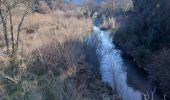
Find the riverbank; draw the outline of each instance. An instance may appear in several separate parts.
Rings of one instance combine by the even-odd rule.
[[[98,59],[96,55],[96,50],[92,44],[88,45],[84,42],[86,38],[91,35],[92,27],[92,22],[91,18],[85,18],[81,12],[77,11],[75,7],[70,7],[69,5],[65,5],[67,9],[67,11],[57,9],[53,10],[47,9],[48,7],[45,3],[41,3],[44,5],[38,5],[46,8],[44,9],[38,6],[38,9],[42,9],[35,12],[31,12],[25,16],[25,20],[22,27],[19,42],[19,46],[18,51],[14,58],[7,55],[5,49],[0,56],[0,99],[5,100],[17,99],[18,100],[83,100],[120,100],[120,99],[112,88],[106,83],[101,80],[101,76],[99,73]],[[13,16],[14,22],[14,26],[18,26],[17,25],[18,20],[22,17],[18,16]],[[4,39],[0,41],[2,51],[5,48]],[[39,12],[38,11],[41,11],[45,9],[45,13]],[[16,8],[16,14],[20,13]],[[16,38],[16,34],[14,34],[14,38]],[[3,33],[0,37],[3,38]],[[23,10],[22,7],[18,9]]]
[[[115,49],[119,50],[121,51],[120,55],[122,59],[122,62],[126,65],[122,65],[124,70],[127,74],[127,82],[128,86],[134,88],[136,90],[140,91],[141,93],[142,94],[147,94],[148,90],[149,92],[148,96],[151,96],[151,94],[154,90],[155,87],[153,85],[150,81],[149,77],[149,73],[148,70],[143,67],[140,66],[139,63],[138,63],[134,60],[133,56],[130,55],[126,52],[124,50],[120,45],[115,42],[118,40],[115,40],[114,35],[115,37],[116,31],[117,30],[113,31],[112,32],[109,28],[105,28],[103,31],[102,28],[100,26],[103,23],[101,23],[97,24],[97,25],[101,31],[105,32],[106,35],[108,31],[109,32],[112,34],[108,36],[111,37],[113,37],[112,40],[113,38],[113,45],[115,45]],[[163,96],[163,95],[157,87],[155,94],[154,92],[154,100],[159,100],[164,97]],[[110,56],[116,55],[118,54],[114,54]],[[114,66],[118,66],[120,65],[116,65]],[[142,95],[142,96],[143,97],[145,95]],[[115,63],[115,61],[112,62]],[[139,97],[138,99],[140,100]],[[101,20],[100,22],[102,22]],[[105,40],[107,40],[106,38]],[[126,91],[128,91],[127,89]],[[125,97],[124,99],[126,99]],[[108,76],[109,78],[109,75]],[[150,90],[152,91],[149,91]]]
[[[121,22],[119,28],[116,32],[114,37],[114,41],[117,46],[127,55],[136,63],[138,68],[143,69],[148,72],[148,75],[150,83],[152,84],[151,87],[152,88],[156,87],[158,91],[159,89],[163,93],[157,93],[164,96],[161,97],[165,98],[168,97],[170,93],[169,88],[170,90],[169,81],[169,77],[170,73],[169,66],[170,61],[169,60],[170,55],[169,54],[169,29],[163,28],[162,25],[164,25],[164,27],[170,27],[168,26],[170,25],[165,23],[169,23],[170,20],[166,17],[164,16],[169,16],[169,13],[164,13],[163,15],[159,12],[163,12],[170,8],[167,4],[169,4],[169,1],[165,0],[166,1],[159,3],[161,2],[154,1],[149,3],[140,1],[141,0],[136,0],[134,3],[134,9],[128,13],[127,14],[124,21]],[[141,5],[146,5],[140,11],[141,6],[138,4],[141,3]],[[148,12],[151,12],[156,13],[152,15]],[[159,4],[161,5],[157,8],[158,3]],[[153,9],[149,9],[151,5]]]

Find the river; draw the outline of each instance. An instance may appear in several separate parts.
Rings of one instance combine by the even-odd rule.
[[[100,68],[102,79],[104,81],[110,84],[111,87],[117,91],[120,96],[121,96],[123,100],[142,100],[142,96],[141,92],[138,91],[131,87],[127,84],[127,73],[124,68],[125,68],[124,66],[123,59],[122,59],[120,54],[121,52],[115,48],[115,46],[112,41],[112,39],[109,32],[105,32],[100,30],[98,27],[94,26],[93,29],[94,33],[101,39],[101,45],[98,49],[97,51],[100,51],[100,55],[101,59]]]
[[[131,63],[127,60],[129,59],[123,59],[121,55],[122,54],[120,50],[118,50],[112,40],[114,40],[113,39],[110,32],[100,30],[100,28],[96,26],[93,26],[93,34],[97,34],[96,35],[100,40],[101,41],[100,45],[97,50],[100,56],[100,71],[102,78],[103,81],[108,83],[120,96],[123,100],[143,100],[144,96],[144,95],[148,94],[147,100],[162,100],[159,95],[156,94],[152,95],[154,89],[150,89],[151,85],[147,76],[147,73],[144,72],[140,69],[132,62]]]
[[[162,100],[159,95],[154,95],[151,99],[151,94],[152,94],[154,90],[152,89],[150,89],[151,85],[149,82],[149,80],[145,72],[141,71],[134,63],[133,61],[131,62],[127,59],[122,58],[120,49],[119,51],[113,42],[113,37],[112,37],[110,32],[108,32],[100,30],[99,25],[101,24],[101,20],[97,19],[95,19],[94,22],[93,30],[93,34],[97,34],[95,35],[100,39],[101,43],[97,50],[100,56],[100,70],[102,78],[102,80],[108,83],[120,96],[123,100],[142,100],[144,99],[143,95],[146,94],[144,95],[148,94],[148,99],[145,100]],[[81,0],[71,0],[76,4],[81,4]],[[99,3],[105,0],[95,0]]]

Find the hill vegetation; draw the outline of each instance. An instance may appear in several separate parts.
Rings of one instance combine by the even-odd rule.
[[[79,6],[72,3],[71,0],[0,0],[0,100],[78,100],[120,100],[115,90],[112,89],[108,84],[101,81],[101,77],[99,72],[100,60],[96,51],[97,47],[101,43],[99,39],[92,35],[91,36],[91,43],[88,43],[87,38],[91,33],[94,19],[98,18],[101,22],[99,26],[102,29],[112,29],[114,43],[122,50],[124,54],[131,58],[140,68],[148,72],[150,81],[153,87],[159,90],[166,97],[170,98],[170,32],[170,15],[169,11],[170,7],[170,0],[120,0],[108,0],[98,3],[94,0],[82,0],[82,4]]]
[[[41,1],[31,2],[24,0],[1,0],[1,14],[0,40],[0,99],[3,100],[120,100],[116,94],[106,83],[102,82],[98,70],[99,60],[97,57],[96,49],[91,45],[86,43],[85,38],[88,36],[92,29],[92,19],[88,17],[84,17],[82,9],[72,4],[61,1],[53,1],[53,6],[49,6],[49,3]],[[95,72],[93,68],[97,68]],[[94,39],[94,45],[96,43]]]
[[[118,30],[115,35],[114,40],[117,45],[127,54],[131,56],[138,65],[138,67],[141,67],[149,72],[149,76],[153,84],[163,92],[166,96],[170,96],[170,84],[169,86],[170,80],[170,76],[169,78],[170,72],[170,65],[169,67],[170,60],[169,62],[170,57],[169,53],[170,47],[170,16],[168,9],[170,9],[170,1],[168,0],[163,0],[165,1],[159,0],[133,0],[134,7],[132,11],[126,12],[125,20],[121,22],[120,26]]]

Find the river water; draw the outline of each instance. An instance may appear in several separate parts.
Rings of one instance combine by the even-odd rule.
[[[115,46],[112,41],[112,37],[111,37],[109,32],[105,32],[100,30],[99,28],[94,26],[93,28],[94,34],[96,34],[101,40],[101,44],[98,49],[97,51],[100,51],[100,55],[101,59],[100,68],[102,79],[104,81],[110,84],[111,87],[117,91],[120,96],[121,96],[123,100],[142,100],[142,93],[137,90],[136,90],[132,87],[129,86],[127,82],[127,72],[125,70],[125,64],[123,63],[123,59],[121,57],[121,52],[115,48]]]
[[[100,70],[102,78],[102,80],[108,83],[113,89],[114,90],[118,91],[117,92],[123,100],[143,100],[143,93],[149,93],[149,95],[151,94],[152,90],[149,89],[150,85],[146,76],[146,73],[144,73],[133,63],[134,62],[130,63],[121,57],[121,51],[117,49],[116,48],[114,43],[113,43],[111,34],[108,32],[100,30],[99,26],[101,22],[99,19],[95,19],[94,22],[93,30],[93,34],[97,34],[95,35],[100,39],[101,43],[97,50],[100,56]],[[161,97],[160,96],[155,95],[153,99],[151,100],[163,100],[159,98]],[[81,0],[71,0],[76,4],[81,4]],[[105,0],[95,0],[99,3]],[[152,99],[150,98],[151,99],[146,99],[148,100]]]

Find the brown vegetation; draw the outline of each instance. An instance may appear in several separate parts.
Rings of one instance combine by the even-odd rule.
[[[101,81],[100,76],[93,71],[91,66],[98,67],[90,63],[86,60],[87,52],[91,52],[88,46],[84,42],[85,37],[87,37],[91,31],[92,26],[92,22],[90,18],[86,18],[82,17],[82,13],[74,10],[68,10],[66,11],[55,9],[47,11],[46,13],[28,12],[24,17],[23,23],[19,30],[20,32],[20,37],[18,40],[18,49],[16,55],[10,56],[5,53],[6,49],[4,49],[4,39],[2,39],[0,43],[2,43],[0,49],[5,51],[0,52],[0,99],[7,100],[112,100],[119,99],[115,94],[111,88],[106,84]],[[14,13],[12,17],[13,21],[13,39],[16,40],[18,35],[17,36],[18,28],[18,22],[22,19],[22,15],[19,11],[25,8],[20,7],[13,10]],[[94,48],[93,50],[94,56],[96,56],[96,52]],[[9,31],[11,27],[7,27],[7,31]],[[44,7],[47,8],[47,6]]]

